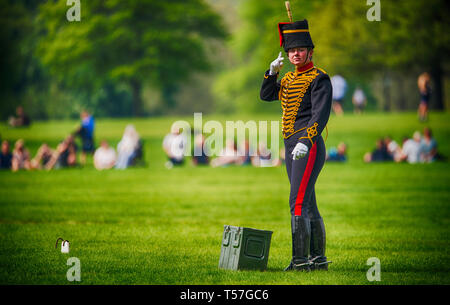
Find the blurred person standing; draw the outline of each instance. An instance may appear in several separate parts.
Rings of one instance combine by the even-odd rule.
[[[347,88],[347,83],[345,79],[340,75],[335,75],[331,77],[332,91],[332,97],[333,101],[332,106],[334,113],[339,116],[344,114],[343,108],[343,104],[345,95]]]
[[[354,92],[352,97],[352,101],[354,108],[354,113],[357,114],[362,114],[363,111],[367,103],[367,100],[363,90],[359,87],[357,87]]]
[[[114,148],[110,147],[107,141],[103,140],[101,143],[100,147],[96,149],[93,159],[94,159],[94,166],[97,170],[101,170],[110,169],[115,166],[116,160],[116,152]]]
[[[80,115],[81,120],[81,124],[79,128],[75,133],[76,135],[80,136],[82,143],[82,149],[81,153],[80,160],[81,165],[85,165],[86,161],[86,154],[93,154],[95,150],[94,141],[94,134],[95,122],[94,117],[85,110],[83,110]]]
[[[0,169],[11,169],[12,165],[12,160],[13,156],[10,150],[10,145],[8,141],[7,140],[3,140],[1,145],[0,160]]]
[[[116,165],[115,164],[116,169],[124,169],[133,164],[133,160],[137,154],[138,150],[140,147],[140,137],[134,126],[130,124],[125,127],[124,133],[120,141],[117,146],[117,153],[118,155]]]
[[[315,190],[315,184],[325,162],[326,152],[324,141],[321,135],[329,119],[331,109],[333,88],[327,73],[313,64],[312,60],[314,45],[309,32],[307,19],[290,23],[279,23],[280,44],[284,49],[290,62],[295,66],[295,70],[285,74],[281,81],[276,81],[283,64],[282,52],[271,64],[265,73],[259,97],[264,101],[271,101],[280,100],[283,112],[282,119],[282,128],[286,155],[285,162],[290,185],[289,199],[292,240],[292,259],[284,271],[291,271],[328,270],[329,261],[325,255],[326,236],[324,223],[317,206]]]
[[[423,72],[425,73],[420,74],[418,78],[417,83],[420,95],[420,101],[418,109],[418,117],[421,122],[427,121],[428,117],[428,105],[430,100],[431,94],[431,85],[430,87],[431,79],[430,74],[427,72]]]

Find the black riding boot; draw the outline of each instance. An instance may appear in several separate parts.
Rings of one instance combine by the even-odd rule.
[[[308,259],[310,244],[310,238],[311,234],[310,225],[310,219],[302,216],[291,216],[292,243],[292,260],[289,266],[284,270],[287,271],[291,270],[304,271],[309,271],[310,263]]]
[[[328,263],[330,263],[325,255],[326,237],[324,224],[322,218],[319,218],[310,220],[311,229],[310,250],[311,254],[310,258],[311,266],[311,270],[328,270]]]

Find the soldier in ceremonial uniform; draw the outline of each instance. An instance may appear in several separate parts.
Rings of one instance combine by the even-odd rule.
[[[280,100],[283,112],[282,121],[282,129],[285,146],[285,157],[288,177],[290,182],[290,195],[289,199],[291,216],[292,242],[292,261],[285,270],[299,270],[303,271],[316,270],[328,270],[328,263],[325,253],[325,229],[323,220],[317,208],[315,190],[315,184],[319,174],[325,162],[326,152],[324,141],[321,135],[329,119],[332,102],[332,87],[329,76],[322,69],[315,67],[312,61],[312,57],[314,46],[309,31],[307,19],[290,23],[279,23],[280,44],[287,54],[291,63],[296,67],[295,71],[289,72],[279,81],[277,79],[283,63],[282,52],[270,65],[270,69],[266,71],[260,93],[260,98],[265,101],[271,101]]]

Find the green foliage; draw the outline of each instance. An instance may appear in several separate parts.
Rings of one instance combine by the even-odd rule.
[[[206,70],[210,65],[205,58],[203,39],[216,38],[223,38],[226,32],[219,16],[210,9],[202,0],[176,1],[112,1],[87,1],[82,3],[81,22],[68,22],[65,17],[68,8],[63,1],[49,1],[40,7],[39,19],[42,23],[45,34],[39,45],[39,53],[43,62],[57,78],[70,90],[81,90],[90,95],[108,81],[129,84],[132,91],[135,114],[142,114],[141,88],[143,84],[149,84],[153,87],[162,90],[176,86],[193,72]]]
[[[377,78],[382,78],[383,88],[383,95],[378,97],[379,105],[386,109],[415,109],[417,105],[418,94],[415,82],[419,74],[425,71],[430,72],[433,80],[433,100],[431,104],[437,109],[444,109],[444,82],[445,68],[449,63],[447,54],[450,50],[450,22],[446,15],[449,8],[449,1],[439,0],[396,1],[392,0],[380,1],[381,21],[368,21],[366,15],[369,7],[364,1],[352,0],[348,1],[336,0],[329,0],[322,5],[316,7],[311,17],[314,28],[314,36],[320,49],[320,58],[330,73],[344,73],[351,78],[366,82],[372,82]],[[405,80],[413,85],[407,89],[404,88]],[[390,91],[397,94],[397,98],[390,97]]]
[[[338,0],[330,0],[317,7],[311,16],[312,35],[320,48],[320,59],[330,72],[338,72],[344,70],[348,73],[358,76],[370,77],[374,73],[389,69],[404,71],[410,71],[412,67],[423,66],[428,69],[437,59],[442,61],[447,60],[444,56],[450,49],[450,36],[448,31],[450,24],[446,14],[447,0],[424,0],[410,1],[404,0],[398,1],[388,0],[380,2],[381,14],[381,22],[369,22],[365,16],[369,8],[364,1],[352,0],[348,1]]]
[[[32,34],[34,30],[33,16],[40,1],[12,0],[0,0],[0,101],[0,118],[5,119],[7,115],[15,113],[15,107],[25,100],[28,100],[29,90],[32,84],[36,83],[37,78],[42,81],[41,86],[36,86],[30,89],[35,94],[42,94],[42,87],[45,87],[46,78],[42,75],[42,70],[38,61],[33,54],[33,49],[35,45],[35,38]]]
[[[63,0],[0,0],[0,118],[4,119],[14,113],[15,106],[22,104],[31,116],[38,119],[77,117],[81,108],[88,108],[97,116],[123,116],[134,114],[184,113],[194,108],[201,111],[234,112],[280,112],[278,103],[264,103],[259,100],[259,91],[263,73],[282,49],[279,45],[277,23],[288,21],[283,0],[181,0],[165,1],[147,0],[137,1],[101,0],[81,1],[81,22],[70,22],[65,18],[69,7]],[[294,20],[308,19],[315,44],[314,63],[331,74],[342,73],[347,79],[351,90],[357,84],[363,86],[369,98],[369,107],[375,108],[375,97],[380,109],[411,109],[417,106],[416,76],[425,70],[432,72],[433,84],[432,105],[443,99],[450,47],[449,20],[446,15],[449,10],[449,2],[444,0],[381,0],[381,22],[369,22],[365,16],[369,7],[364,0],[291,0]],[[294,68],[286,59],[282,74]],[[232,31],[225,48],[220,42]],[[347,100],[348,107],[351,93],[349,89]],[[222,16],[229,22],[223,25]],[[213,99],[209,89],[212,83]]]
[[[264,73],[269,68],[270,62],[276,58],[282,49],[279,44],[278,23],[289,21],[283,1],[251,0],[242,1],[238,11],[243,24],[233,33],[229,45],[236,57],[233,65],[219,76],[214,85],[213,91],[220,109],[227,111],[250,112],[274,112],[280,109],[278,103],[269,104],[260,102],[259,92]],[[294,20],[306,19],[312,9],[311,1],[290,1]],[[285,57],[285,65],[281,73],[284,73],[294,68]]]
[[[440,83],[442,76],[441,70],[448,65],[448,55],[450,48],[449,19],[446,15],[449,7],[448,0],[427,0],[407,1],[381,0],[381,21],[367,21],[367,11],[372,7],[362,0],[344,0],[302,1],[291,1],[294,20],[308,19],[312,38],[316,46],[314,53],[314,63],[325,70],[331,75],[338,73],[349,79],[352,86],[357,82],[366,88],[379,75],[388,72],[407,74],[415,73],[416,69],[436,71],[433,76],[436,83],[435,93],[442,90]],[[274,111],[276,107],[259,102],[258,94],[264,71],[268,69],[270,62],[277,57],[280,48],[278,39],[277,22],[288,22],[283,1],[267,1],[247,0],[242,2],[239,10],[243,25],[233,35],[230,45],[237,58],[236,63],[220,76],[215,85],[214,90],[216,97],[224,108],[229,107],[230,101],[235,110],[251,112],[258,111]],[[285,57],[285,66],[281,74],[294,68]],[[417,95],[411,95],[408,99],[415,100]],[[373,94],[368,90],[368,96]]]

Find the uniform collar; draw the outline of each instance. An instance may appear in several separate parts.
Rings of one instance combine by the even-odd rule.
[[[311,62],[299,68],[296,68],[295,75],[300,74],[308,71],[312,69],[313,67],[314,69],[314,65],[312,61]]]

